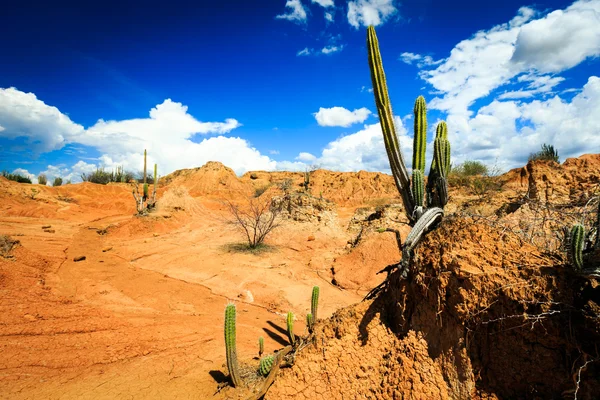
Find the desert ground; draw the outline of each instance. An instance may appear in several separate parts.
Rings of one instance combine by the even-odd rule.
[[[437,398],[597,398],[600,386],[599,329],[600,297],[597,278],[572,276],[566,256],[561,256],[559,228],[580,220],[592,199],[600,193],[600,154],[591,154],[559,164],[539,161],[536,165],[539,200],[525,200],[528,187],[518,168],[494,179],[494,185],[481,189],[467,185],[451,187],[445,222],[426,237],[416,253],[422,269],[411,287],[399,281],[382,296],[363,302],[365,295],[386,280],[386,273],[376,273],[401,259],[393,233],[377,233],[380,227],[396,228],[404,239],[409,232],[393,178],[383,173],[314,171],[311,176],[310,195],[303,195],[302,173],[255,171],[238,178],[232,170],[218,163],[172,173],[159,181],[157,209],[147,216],[137,216],[130,185],[84,183],[53,187],[15,183],[0,177],[0,234],[19,242],[5,247],[0,263],[0,399],[177,399],[242,398],[239,392],[227,386],[223,326],[225,305],[234,301],[237,307],[237,351],[242,363],[257,365],[257,339],[263,335],[267,353],[287,345],[285,316],[289,310],[296,314],[295,331],[303,335],[313,285],[320,286],[319,316],[314,342],[297,355],[293,366],[282,368],[266,398],[390,398],[432,399]],[[254,253],[234,250],[231,245],[245,240],[229,219],[225,200],[242,202],[263,190],[258,199],[283,195],[277,184],[291,178],[292,192],[299,193],[279,226],[267,238],[268,249]]]

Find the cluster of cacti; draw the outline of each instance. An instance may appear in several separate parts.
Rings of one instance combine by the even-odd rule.
[[[134,198],[136,202],[136,207],[139,215],[145,214],[147,210],[154,208],[156,204],[156,192],[158,180],[157,169],[157,164],[154,164],[154,173],[153,186],[154,184],[153,192],[151,196],[149,194],[149,186],[147,182],[147,152],[145,149],[144,151],[143,183],[142,194],[140,195],[137,181],[133,181],[134,187],[132,191]]]
[[[233,386],[240,386],[242,382],[237,359],[236,342],[236,309],[235,304],[228,304],[225,311],[225,320],[224,327],[226,351],[227,365]]]
[[[378,42],[374,27],[369,26],[367,36],[367,44],[373,89],[386,149],[395,183],[401,195],[406,213],[411,225],[415,225],[418,220],[425,212],[425,193],[427,197],[427,207],[437,207],[443,209],[448,200],[447,189],[447,177],[450,167],[450,145],[447,135],[447,127],[445,122],[440,122],[437,127],[434,143],[434,155],[431,166],[426,191],[425,184],[425,164],[427,129],[426,103],[424,98],[420,95],[416,100],[414,110],[414,133],[412,167],[412,181],[409,177],[400,146],[397,134]]]
[[[403,257],[402,264],[404,268],[402,274],[406,277],[408,262],[411,252],[426,231],[443,217],[443,209],[448,202],[447,179],[450,168],[450,143],[448,139],[447,125],[443,121],[438,124],[434,144],[434,152],[426,188],[425,184],[425,163],[427,132],[427,120],[425,99],[421,96],[417,98],[414,108],[414,131],[412,169],[412,181],[409,177],[397,134],[377,37],[373,26],[369,26],[367,33],[368,58],[376,106],[378,111],[385,146],[394,180],[402,199],[406,215],[412,228],[410,238],[402,249]]]

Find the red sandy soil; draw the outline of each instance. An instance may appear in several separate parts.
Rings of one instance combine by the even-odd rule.
[[[527,343],[570,351],[559,360],[556,352],[522,365],[538,370],[532,386],[542,396],[570,390],[572,367],[580,364],[575,355],[593,353],[585,339],[579,338],[580,352],[575,351],[571,340],[556,339],[563,333],[552,320],[538,325],[550,330],[551,339],[545,339],[538,327],[529,334],[517,328],[495,341],[480,333],[482,317],[499,318],[509,310],[523,314],[517,304],[535,300],[571,302],[574,293],[557,294],[563,272],[549,278],[539,268],[560,262],[541,252],[534,239],[528,247],[511,235],[500,250],[496,228],[458,216],[429,235],[426,241],[448,241],[448,246],[422,245],[418,253],[425,267],[412,286],[402,282],[375,301],[359,303],[366,293],[387,277],[376,273],[401,258],[392,233],[376,234],[378,227],[394,227],[406,238],[408,230],[400,207],[383,207],[383,214],[369,221],[377,206],[400,202],[391,176],[378,173],[341,173],[319,170],[311,175],[311,194],[333,201],[327,211],[306,210],[308,216],[319,214],[319,220],[287,221],[266,239],[273,249],[255,254],[232,251],[226,246],[244,239],[227,221],[223,199],[241,200],[268,185],[266,196],[281,194],[275,185],[291,178],[293,190],[300,190],[304,174],[256,171],[240,178],[219,163],[209,163],[202,168],[178,171],[162,179],[158,192],[159,209],[147,217],[137,217],[130,186],[123,184],[98,185],[87,183],[54,187],[20,184],[0,178],[0,233],[21,241],[7,256],[0,259],[0,399],[78,398],[200,399],[237,397],[232,388],[218,389],[226,374],[223,335],[223,310],[229,301],[237,302],[237,339],[239,360],[255,363],[258,336],[264,336],[267,353],[286,345],[284,313],[291,310],[297,316],[295,331],[303,332],[313,284],[321,287],[316,343],[301,351],[293,367],[282,370],[267,398],[489,398],[519,398],[518,391],[531,389],[501,369],[522,361]],[[548,180],[555,186],[549,201],[558,203],[588,198],[600,182],[600,155],[589,155],[560,164],[537,163],[540,193]],[[484,214],[487,222],[502,206],[522,197],[527,187],[520,186],[520,170],[504,174],[502,190],[482,196],[454,188],[448,212]],[[534,209],[526,204],[502,217],[518,237],[518,226]],[[504,290],[500,300],[490,295],[509,284],[525,284],[532,281],[533,289]],[[590,365],[581,394],[597,388],[589,376],[599,370]],[[595,335],[593,320],[577,321]],[[503,350],[503,343],[518,343],[512,351]],[[464,335],[464,325],[475,331],[472,336]],[[506,252],[517,254],[502,265]],[[362,225],[363,235],[353,248],[354,242]],[[556,382],[550,389],[543,376]],[[413,310],[409,317],[399,306]],[[545,366],[559,364],[551,373]],[[503,358],[505,364],[488,361]]]

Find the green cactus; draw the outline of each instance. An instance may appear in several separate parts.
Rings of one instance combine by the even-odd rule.
[[[572,227],[570,238],[570,250],[572,259],[576,270],[581,271],[583,266],[583,249],[585,234],[584,226],[580,224],[577,224]]]
[[[259,357],[261,357],[264,352],[264,339],[263,337],[259,337],[258,341],[259,347]]]
[[[267,376],[271,370],[274,362],[274,356],[272,355],[268,355],[260,359],[259,366],[259,371],[260,375],[265,376]]]
[[[447,137],[447,128],[444,122],[438,125],[436,135],[438,154],[436,159],[435,152],[426,191],[424,186],[427,131],[426,103],[423,95],[417,98],[414,108],[414,133],[412,186],[407,171],[397,135],[384,72],[377,38],[374,26],[368,26],[367,37],[368,56],[374,95],[384,139],[386,150],[395,182],[402,198],[405,211],[411,226],[414,226],[426,211],[423,206],[443,208],[447,202],[447,186],[446,177],[448,173],[450,164],[450,147]],[[439,162],[441,167],[438,174],[436,166]]]
[[[412,165],[413,171],[420,170],[424,176],[425,170],[426,137],[427,126],[426,107],[424,96],[419,96],[415,102],[414,111],[414,132],[413,155],[413,163]]]
[[[228,304],[225,311],[225,322],[224,327],[226,351],[227,365],[232,382],[235,387],[238,387],[242,385],[242,380],[240,374],[237,358],[236,343],[236,309],[235,304]]]
[[[287,324],[287,332],[290,343],[293,347],[295,344],[295,337],[293,331],[293,325],[294,315],[292,312],[288,312],[286,320]]]
[[[397,134],[391,105],[388,93],[385,74],[383,67],[378,41],[375,30],[373,26],[369,26],[367,32],[367,39],[368,57],[375,101],[379,116],[384,139],[385,148],[390,162],[390,166],[395,182],[397,188],[402,198],[404,207],[408,217],[411,222],[415,222],[412,217],[412,213],[414,206],[410,188],[410,179],[405,164]]]
[[[306,323],[309,333],[312,333],[313,318],[311,313],[308,313],[306,316]]]
[[[311,325],[315,323],[317,320],[317,315],[319,296],[319,288],[318,286],[314,286],[313,288],[311,300],[311,307],[312,323]]]
[[[418,170],[413,170],[412,177],[412,188],[413,200],[415,209],[423,206],[424,194],[425,185],[424,182],[424,177],[422,171],[417,169]]]
[[[143,195],[144,199],[148,199],[148,193],[149,189],[148,187],[148,183],[144,183],[143,186]]]

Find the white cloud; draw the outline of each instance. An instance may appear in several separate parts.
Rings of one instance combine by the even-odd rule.
[[[324,15],[326,20],[329,22],[333,22],[334,20],[333,13],[329,12],[326,12]]]
[[[372,112],[365,107],[351,111],[342,107],[323,108],[321,107],[318,112],[313,114],[320,126],[333,126],[348,127],[353,124],[363,122],[368,118],[371,113]]]
[[[361,25],[366,26],[373,25],[378,26],[384,23],[389,18],[397,12],[396,8],[393,0],[357,0],[348,2],[348,10],[347,17],[349,24],[358,29]]]
[[[575,157],[585,153],[593,152],[600,147],[600,136],[598,132],[600,125],[600,78],[592,76],[577,95],[569,103],[558,96],[545,100],[537,100],[527,103],[515,101],[494,101],[490,104],[479,109],[474,118],[467,118],[461,115],[452,115],[448,116],[449,137],[452,144],[453,157],[459,162],[469,159],[477,159],[492,164],[498,159],[499,166],[505,169],[524,165],[530,153],[538,151],[543,143],[552,144],[557,149],[562,160],[568,157]]]
[[[590,57],[596,57],[600,55],[600,0],[582,0],[574,3],[564,10],[557,10],[550,13],[543,18],[532,21],[521,28],[518,34],[514,53],[511,59],[513,63],[523,64],[523,68],[532,68],[542,72],[559,72],[573,67]]]
[[[316,3],[325,8],[330,7],[334,7],[334,1],[332,0],[312,0],[312,3]]]
[[[302,152],[295,158],[300,161],[311,162],[315,160],[316,160],[317,157],[309,153],[305,152]]]
[[[311,50],[307,49],[309,48],[305,48],[302,50],[298,51],[296,55],[299,56],[307,56],[311,54]]]
[[[436,61],[430,56],[421,56],[423,55],[407,52],[405,52],[400,55],[400,60],[407,64],[411,65],[415,62],[418,68],[422,68],[426,66],[430,66],[440,64],[445,60],[440,60]]]
[[[361,92],[366,92],[364,91],[371,93],[373,93],[373,88],[365,87],[367,86],[362,86],[361,88]]]
[[[600,0],[579,0],[564,10],[557,10],[537,20],[531,20],[538,15],[536,11],[527,7],[522,7],[514,18],[508,23],[496,26],[489,30],[477,32],[474,36],[457,44],[443,63],[433,70],[422,70],[419,75],[444,96],[434,98],[429,104],[430,108],[437,109],[454,114],[471,115],[469,108],[475,101],[487,96],[494,90],[511,82],[513,78],[525,73],[526,79],[531,82],[527,89],[512,90],[503,94],[501,98],[528,98],[540,93],[548,93],[564,79],[560,77],[547,75],[547,72],[559,72],[572,67],[586,59],[600,55]],[[420,56],[406,52],[404,62],[412,62]]]
[[[331,54],[342,51],[344,46],[337,46],[332,45],[324,47],[321,51],[321,53],[326,54]]]
[[[56,107],[49,106],[39,99],[32,93],[25,93],[14,88],[0,89],[0,125],[4,128],[0,130],[0,137],[8,139],[15,139],[21,137],[26,138],[27,148],[35,152],[46,152],[61,148],[68,142],[76,139],[84,130],[82,126],[71,121],[69,117],[60,112]]]
[[[305,23],[307,19],[307,15],[306,10],[300,0],[287,0],[285,7],[291,9],[286,13],[276,16],[277,19],[284,19],[295,22]]]

